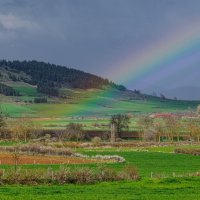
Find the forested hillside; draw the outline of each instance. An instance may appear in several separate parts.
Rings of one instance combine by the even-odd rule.
[[[95,75],[78,70],[61,66],[56,65],[42,62],[34,61],[22,61],[24,62],[16,61],[12,61],[0,60],[0,69],[5,71],[6,70],[10,80],[15,81],[22,81],[28,83],[32,85],[37,85],[38,90],[39,92],[54,96],[58,96],[58,89],[62,87],[74,88],[87,89],[95,88],[96,89],[101,89],[105,87],[110,87],[115,88],[121,90],[125,90],[126,88],[124,86],[118,85],[108,80]],[[28,76],[19,76],[20,72],[25,74]],[[1,77],[3,76],[1,73]]]
[[[0,93],[5,95],[8,96],[19,96],[19,93],[11,87],[4,84],[0,83]]]

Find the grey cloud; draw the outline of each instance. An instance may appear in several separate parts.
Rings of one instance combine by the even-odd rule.
[[[39,25],[38,24],[19,17],[9,13],[10,14],[0,14],[0,24],[4,29],[9,30],[14,30],[23,29],[33,31],[39,28]]]

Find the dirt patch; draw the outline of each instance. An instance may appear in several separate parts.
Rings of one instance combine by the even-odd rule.
[[[36,156],[24,155],[20,155],[19,158],[18,164],[79,164],[90,163],[94,163],[101,162],[93,159],[76,158],[70,157],[50,156]],[[0,163],[3,164],[7,164],[12,165],[15,163],[15,159],[14,159],[12,154],[6,153],[0,153]]]

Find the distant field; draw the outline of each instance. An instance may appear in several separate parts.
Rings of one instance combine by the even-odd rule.
[[[197,103],[195,102],[187,102],[171,101],[161,102],[157,100],[145,101],[113,101],[112,106],[107,107],[103,104],[93,101],[89,102],[71,103],[58,103],[36,104],[28,104],[19,102],[15,102],[1,103],[1,107],[8,117],[15,118],[24,117],[33,118],[34,123],[42,125],[45,128],[61,128],[66,127],[66,124],[71,122],[82,123],[85,129],[90,130],[107,130],[106,126],[103,125],[109,124],[109,120],[111,115],[120,113],[131,114],[133,115],[130,126],[130,130],[135,129],[136,116],[143,114],[151,113],[156,112],[182,112],[196,109]],[[99,124],[99,127],[94,127],[95,123]],[[32,97],[27,97],[23,96],[27,100]]]
[[[192,109],[196,109],[198,103],[194,102],[188,103],[190,102],[184,102],[168,101],[164,102],[154,101],[113,101],[112,106],[106,106],[97,102],[93,101],[88,103],[81,102],[72,104],[73,103],[63,103],[41,104],[34,104],[12,103],[1,103],[2,107],[7,113],[10,117],[18,117],[26,115],[30,116],[31,115],[37,117],[58,117],[81,116],[92,116],[97,117],[108,116],[115,113],[124,113],[139,114],[155,112],[182,112],[187,111]]]
[[[26,118],[30,118],[36,123],[47,129],[57,129],[66,127],[66,124],[71,122],[82,123],[85,130],[107,130],[106,126],[109,122],[110,116],[114,114],[129,114],[133,116],[130,126],[130,130],[135,130],[136,128],[135,124],[136,120],[136,116],[156,112],[187,112],[192,110],[194,111],[199,103],[196,101],[190,101],[168,100],[163,101],[157,97],[148,96],[145,100],[134,100],[132,96],[134,93],[116,91],[116,90],[107,92],[103,90],[76,90],[65,88],[61,89],[61,92],[66,98],[56,98],[48,97],[48,103],[42,104],[28,103],[34,101],[34,98],[43,95],[38,93],[36,87],[22,82],[8,82],[7,84],[11,86],[19,92],[23,96],[15,97],[8,97],[2,96],[0,104],[1,108],[6,115],[11,118],[18,118],[22,117]]]

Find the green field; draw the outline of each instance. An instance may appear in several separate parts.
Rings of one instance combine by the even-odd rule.
[[[76,185],[54,186],[0,186],[0,200],[11,200],[16,199],[23,200],[27,199],[34,200],[53,200],[57,199],[62,200],[66,199],[73,200],[81,200],[85,199],[92,200],[100,200],[104,199],[113,200],[152,200],[189,200],[191,199],[196,200],[200,200],[200,178],[172,178],[168,179],[161,180],[155,179],[146,179],[136,182],[124,182],[102,183],[97,184],[93,185]]]
[[[118,113],[140,114],[156,112],[183,112],[188,111],[195,110],[199,102],[197,101],[190,101],[168,100],[170,99],[163,100],[157,97],[148,96],[142,95],[138,97],[134,97],[135,93],[127,91],[125,92],[114,90],[107,91],[105,90],[78,90],[62,89],[62,93],[64,93],[66,97],[60,98],[52,97],[47,99],[49,103],[41,104],[27,103],[27,101],[31,100],[33,101],[35,97],[39,97],[43,94],[39,94],[36,87],[23,83],[7,83],[19,92],[22,96],[16,97],[8,98],[8,100],[2,98],[1,105],[2,109],[11,117],[20,117],[24,116],[31,117],[62,117],[83,117],[103,117]]]
[[[133,165],[137,167],[139,171],[141,179],[137,181],[112,182],[100,183],[89,185],[71,185],[73,184],[59,185],[17,186],[15,185],[0,186],[0,200],[6,200],[19,199],[23,200],[28,199],[40,200],[49,199],[92,199],[90,200],[97,199],[119,199],[153,200],[168,199],[177,200],[181,199],[185,200],[192,199],[196,200],[200,199],[200,177],[190,177],[190,175],[200,170],[200,161],[198,156],[170,153],[176,146],[166,146],[164,147],[152,147],[148,148],[148,152],[143,148],[135,149],[137,148],[113,148],[109,149],[99,148],[92,149],[86,148],[79,148],[75,150],[78,152],[89,155],[118,155],[123,157],[126,159],[126,163],[115,163],[105,164],[103,165],[108,166],[118,170],[127,165]],[[21,165],[20,168],[37,169],[51,169],[56,170],[60,168],[60,165]],[[86,167],[95,168],[99,166],[99,164],[81,164],[77,165],[67,165],[65,166],[75,168]],[[14,168],[13,166],[7,165],[0,165],[0,168]],[[12,145],[15,143],[6,143],[2,142],[0,145]],[[191,148],[199,148],[199,146],[188,146]],[[177,176],[183,176],[182,178],[178,178]],[[184,149],[187,146],[183,146]]]
[[[65,103],[43,104],[28,104],[12,103],[6,104],[8,103],[2,103],[2,108],[7,111],[7,114],[12,117],[19,117],[25,115],[28,113],[36,117],[58,117],[81,116],[108,116],[112,114],[121,113],[141,114],[145,113],[158,112],[181,112],[190,110],[191,108],[196,109],[197,103],[193,104],[191,102],[191,107],[189,103],[181,104],[181,102],[177,103],[172,101],[163,102],[155,101],[118,101],[113,103],[111,108],[105,107],[95,102],[87,103],[80,103],[72,104],[68,103],[64,104]],[[17,114],[14,113],[17,112]]]
[[[85,149],[77,149],[78,152],[89,155],[98,155],[96,154],[105,155],[118,155],[123,157],[126,159],[126,163],[122,163],[104,164],[105,166],[109,166],[119,170],[126,165],[132,165],[136,166],[139,170],[141,177],[146,178],[153,176],[158,176],[165,177],[163,176],[172,177],[175,175],[173,174],[180,175],[186,175],[196,172],[200,170],[200,161],[198,156],[169,153],[155,152],[146,152],[133,150],[129,148],[127,150],[118,148],[118,150],[115,149],[111,150],[99,149],[95,150]],[[59,165],[24,165],[20,167],[27,168],[35,168],[35,167],[44,169],[50,167],[56,170],[61,166]],[[85,166],[92,167],[96,167],[100,164],[81,164],[77,165],[69,165],[69,167],[80,167]],[[6,165],[0,165],[0,168],[12,168],[12,166]]]
[[[100,149],[95,150],[85,149],[79,149],[80,152],[90,155],[99,154],[103,154],[107,155],[111,154],[115,154],[125,157],[128,163],[123,164],[106,164],[109,166],[118,169],[127,164],[135,165],[139,169],[141,176],[141,180],[134,182],[115,182],[99,183],[91,185],[55,185],[47,186],[49,185],[33,186],[0,186],[0,200],[6,200],[19,199],[23,200],[28,199],[40,200],[49,199],[47,200],[56,199],[92,199],[120,199],[153,200],[168,199],[177,200],[181,199],[185,200],[192,199],[196,200],[200,199],[200,178],[196,177],[180,178],[173,178],[174,174],[179,175],[185,175],[189,173],[199,171],[200,167],[200,161],[198,156],[184,155],[156,152],[138,152],[124,149],[119,150],[113,149],[111,151]],[[49,168],[58,169],[60,165],[38,165],[37,168]],[[71,167],[81,167],[85,166],[92,167],[96,167],[96,164],[89,164],[85,165],[71,165]],[[153,171],[154,177],[164,175],[169,178],[149,178]],[[34,168],[37,166],[29,165],[25,165],[24,168]],[[1,166],[1,167],[6,168],[10,166]]]
[[[200,161],[198,156],[184,155],[175,154],[171,153],[152,152],[148,152],[126,151],[119,151],[121,150],[115,151],[111,151],[113,152],[103,150],[99,152],[100,151],[89,150],[87,151],[82,151],[82,153],[85,153],[91,155],[99,154],[104,155],[117,155],[121,156],[125,158],[127,162],[126,164],[112,164],[113,167],[120,169],[123,165],[130,164],[136,166],[139,170],[142,177],[150,177],[152,172],[154,175],[160,174],[158,175],[169,176],[173,176],[173,173],[178,174],[176,175],[181,174],[199,171],[200,169]]]

